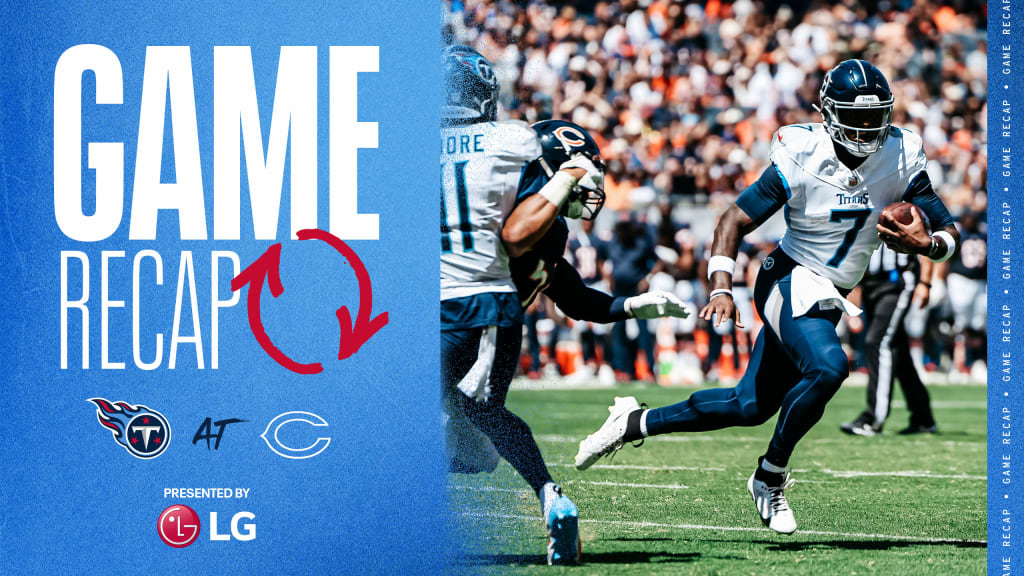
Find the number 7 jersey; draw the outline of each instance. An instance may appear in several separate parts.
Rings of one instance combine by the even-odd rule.
[[[787,228],[779,245],[792,259],[841,288],[851,289],[860,281],[873,253],[880,243],[876,228],[881,211],[891,203],[902,200],[913,201],[919,195],[934,195],[925,170],[927,162],[920,137],[908,131],[893,127],[882,149],[871,155],[856,169],[851,170],[837,159],[831,138],[821,124],[801,124],[782,127],[773,139],[771,155],[772,164],[757,182],[742,193],[736,204],[759,224],[779,208],[783,207]]]
[[[542,153],[536,132],[523,122],[490,122],[441,128],[441,301],[484,293],[516,292],[509,269],[508,258],[501,240],[501,228],[514,205],[523,168]]]

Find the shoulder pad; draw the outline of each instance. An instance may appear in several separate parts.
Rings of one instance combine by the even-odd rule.
[[[893,126],[891,129],[890,138],[901,142],[901,147],[907,164],[913,172],[926,168],[927,158],[923,146],[923,140],[921,136],[910,130]]]
[[[519,160],[525,162],[532,161],[541,155],[541,147],[537,133],[524,122],[520,121],[507,121],[492,124],[485,141],[486,155],[491,156],[496,156],[511,160]]]
[[[823,140],[824,128],[819,124],[795,124],[781,127],[773,138],[771,151],[773,155],[778,151],[785,149],[785,153],[795,158],[802,156],[811,156]]]

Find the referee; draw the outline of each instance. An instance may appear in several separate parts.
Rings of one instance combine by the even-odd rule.
[[[929,395],[920,378],[911,358],[904,320],[912,302],[923,308],[928,304],[933,266],[932,261],[894,252],[883,244],[873,255],[862,283],[858,286],[866,325],[864,358],[869,372],[866,409],[852,422],[842,424],[841,429],[845,433],[863,436],[872,436],[880,433],[889,414],[894,378],[899,380],[910,415],[910,425],[898,433],[903,434],[936,433],[937,429],[931,410]]]

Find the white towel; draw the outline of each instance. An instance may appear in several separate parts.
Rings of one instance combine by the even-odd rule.
[[[477,402],[483,402],[489,399],[491,392],[490,376],[496,353],[497,326],[489,326],[484,329],[480,339],[477,359],[464,377],[457,386],[462,392]]]
[[[794,318],[805,315],[815,304],[819,304],[820,309],[824,310],[842,308],[848,316],[857,316],[861,314],[862,310],[842,296],[831,281],[802,266],[796,266],[791,273],[791,304]]]

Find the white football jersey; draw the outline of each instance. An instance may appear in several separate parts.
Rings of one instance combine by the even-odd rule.
[[[513,208],[522,171],[526,164],[540,156],[541,149],[537,133],[523,122],[493,122],[441,128],[441,301],[490,292],[516,292],[508,266],[508,258],[501,240],[501,231],[505,220]]]
[[[893,127],[883,147],[868,157],[856,170],[851,170],[838,160],[829,135],[820,123],[785,126],[778,131],[772,143],[771,159],[779,170],[788,196],[784,210],[787,229],[780,246],[795,261],[843,288],[852,288],[861,280],[872,254],[880,243],[876,227],[881,211],[890,204],[901,200],[914,178],[926,168],[927,161],[920,137],[911,132]]]

